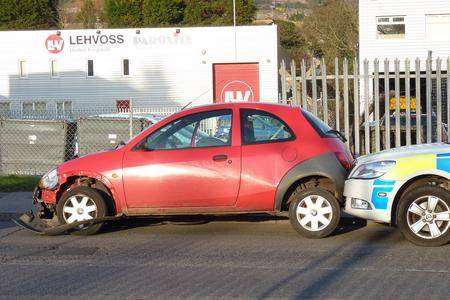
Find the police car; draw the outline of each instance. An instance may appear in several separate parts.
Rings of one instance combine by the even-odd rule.
[[[362,218],[395,225],[399,228],[406,239],[418,245],[425,246],[440,246],[448,243],[450,239],[450,145],[439,143],[402,147],[361,157],[357,159],[345,185],[344,195],[346,199],[345,211],[350,214]]]

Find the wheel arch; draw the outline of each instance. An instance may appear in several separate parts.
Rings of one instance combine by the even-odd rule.
[[[274,211],[282,211],[286,205],[290,195],[300,186],[312,182],[316,186],[323,186],[337,197],[340,203],[343,203],[342,198],[344,183],[348,172],[342,166],[333,153],[326,153],[297,164],[286,173],[281,180],[277,188],[275,196]]]
[[[391,206],[391,222],[394,226],[398,223],[396,218],[398,206],[401,199],[404,194],[409,191],[417,187],[425,185],[435,185],[443,187],[448,190],[450,190],[450,178],[442,174],[433,173],[425,174],[418,175],[408,179],[397,191],[394,198],[393,202]]]
[[[292,194],[299,189],[306,189],[314,187],[322,187],[326,190],[334,194],[336,189],[334,182],[330,178],[323,175],[316,174],[312,174],[305,177],[300,178],[291,184],[287,190],[284,194],[279,211],[284,211],[288,209],[290,203],[289,199]]]
[[[118,210],[115,200],[115,195],[114,190],[108,181],[103,177],[96,176],[93,174],[73,174],[64,177],[65,181],[59,185],[60,187],[57,193],[56,203],[58,203],[64,192],[79,186],[86,186],[94,189],[101,193],[107,206],[108,212],[110,214],[117,214]]]

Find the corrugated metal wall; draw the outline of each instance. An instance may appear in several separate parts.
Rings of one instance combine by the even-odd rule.
[[[22,101],[49,101],[48,108],[53,108],[56,101],[71,100],[74,108],[90,106],[115,106],[116,100],[133,99],[134,106],[167,106],[180,105],[192,101],[196,104],[211,103],[213,98],[213,63],[250,62],[258,62],[260,67],[260,88],[262,101],[277,101],[277,26],[242,26],[235,29],[231,27],[189,28],[135,29],[82,30],[60,31],[60,36],[64,41],[64,49],[58,53],[50,53],[46,46],[46,39],[51,35],[56,35],[57,31],[46,31],[0,32],[1,47],[0,52],[0,102],[12,102],[12,109],[20,109]],[[93,37],[115,35],[116,42],[94,43]],[[123,76],[122,61],[125,57],[130,60],[130,76]],[[87,62],[90,59],[94,60],[94,77],[87,78]],[[50,63],[56,59],[58,67],[58,77],[50,76]],[[26,78],[19,78],[19,60],[24,60],[26,67]],[[119,35],[123,36],[123,44],[116,41]]]

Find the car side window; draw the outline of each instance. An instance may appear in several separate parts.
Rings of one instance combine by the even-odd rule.
[[[295,137],[291,130],[284,121],[272,114],[264,111],[243,109],[241,111],[241,128],[242,144],[247,145],[252,144],[285,141],[294,139]]]
[[[198,148],[204,147],[227,146],[231,145],[231,130],[232,110],[218,110],[208,112],[193,114],[174,121],[157,130],[145,139],[143,148],[149,150],[164,150],[175,149]]]

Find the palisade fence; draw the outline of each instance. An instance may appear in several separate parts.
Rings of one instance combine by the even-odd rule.
[[[0,111],[0,174],[25,175],[42,175],[59,164],[72,158],[103,150],[117,147],[122,141],[126,141],[139,133],[144,129],[165,117],[178,111],[183,107],[176,106],[142,108],[134,107],[130,109],[118,110],[117,108],[105,107],[74,108],[64,112],[49,109],[24,113],[23,111],[10,110]]]
[[[370,153],[399,146],[434,142],[449,141],[450,105],[448,105],[450,64],[450,57],[445,60],[438,58],[434,60],[430,57],[425,60],[387,60],[363,61],[361,67],[356,60],[336,59],[332,63],[317,59],[302,61],[298,67],[293,60],[288,67],[282,60],[280,70],[281,89],[279,102],[299,105],[311,112],[333,128],[343,133],[351,150],[357,155]],[[94,107],[54,109],[49,109],[44,106],[35,106],[33,111],[9,110],[0,111],[0,174],[41,175],[59,164],[72,158],[118,146],[121,141],[126,141],[159,120],[183,108],[175,106],[135,107],[130,100],[130,108],[119,110],[114,107]],[[203,129],[206,133],[217,124],[205,124]]]
[[[447,83],[450,72],[450,57],[444,60],[440,58],[433,60],[430,56],[423,61],[419,59],[401,61],[397,59],[393,61],[376,59],[372,61],[364,60],[361,67],[356,60],[336,59],[331,64],[323,59],[302,60],[299,67],[293,60],[288,67],[283,60],[280,67],[281,92],[280,96],[281,102],[300,105],[321,119],[331,127],[343,133],[351,150],[357,155],[366,154],[405,145],[449,141],[450,133],[448,127],[450,116],[450,106],[448,102],[450,87]]]

